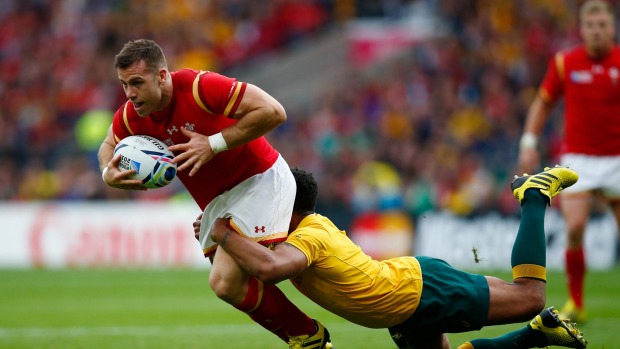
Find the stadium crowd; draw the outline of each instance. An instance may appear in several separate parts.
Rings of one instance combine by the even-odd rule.
[[[319,209],[354,212],[365,208],[360,202],[368,198],[355,190],[360,178],[359,168],[372,161],[390,164],[400,176],[398,200],[385,205],[400,205],[415,217],[428,209],[446,209],[462,216],[494,211],[509,215],[519,211],[507,184],[516,172],[516,156],[525,114],[553,52],[579,42],[575,2],[530,0],[512,1],[473,0],[461,1],[427,0],[451,32],[442,38],[419,42],[397,58],[381,63],[381,74],[353,74],[345,88],[327,89],[310,109],[289,111],[288,121],[268,137],[291,165],[301,166],[315,172],[321,189]],[[0,157],[4,169],[0,173],[0,200],[15,201],[38,200],[87,200],[141,198],[146,200],[174,197],[181,190],[177,185],[144,193],[124,192],[108,188],[102,183],[95,156],[96,150],[77,143],[74,129],[80,117],[92,109],[112,112],[125,100],[111,62],[125,40],[146,36],[159,42],[168,54],[171,68],[192,67],[226,73],[227,69],[275,49],[303,44],[305,39],[324,28],[349,21],[374,8],[364,1],[274,0],[265,2],[237,1],[102,1],[15,0],[3,2],[0,12]],[[562,118],[556,117],[543,134],[549,140],[543,163],[551,163],[557,159]],[[385,1],[384,9],[396,10],[410,1]]]

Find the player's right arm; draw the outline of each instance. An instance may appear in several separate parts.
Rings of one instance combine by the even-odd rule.
[[[564,52],[558,52],[554,56],[548,63],[547,70],[537,94],[529,109],[527,114],[523,132],[519,146],[519,170],[528,173],[536,172],[540,165],[540,154],[537,146],[543,129],[555,102],[563,93],[565,77],[566,73],[565,68],[565,56]]]
[[[230,228],[228,219],[218,218],[211,228],[210,233],[213,240],[231,256],[236,261],[239,266],[251,275],[266,283],[274,284],[297,276],[303,272],[308,266],[308,259],[304,253],[296,247],[286,242],[276,245],[272,250],[252,240],[242,236],[231,228]],[[194,224],[194,231],[199,230],[199,222]]]
[[[537,146],[539,138],[553,106],[552,103],[546,102],[540,94],[535,97],[528,111],[523,132],[519,146],[519,163],[520,171],[527,173],[531,173],[536,171],[540,165],[540,154]]]
[[[206,100],[199,100],[203,105],[207,105],[216,112],[238,121],[234,124],[221,130],[217,137],[220,141],[215,141],[214,135],[204,135],[181,128],[181,130],[190,140],[186,143],[169,146],[170,151],[181,153],[174,158],[173,162],[180,163],[176,171],[190,170],[189,176],[193,176],[204,164],[212,159],[216,153],[245,144],[264,135],[286,121],[286,113],[282,105],[273,97],[255,85],[244,83],[216,74],[210,74],[204,78],[214,82],[210,88],[210,95],[212,99],[221,102],[209,104]],[[238,93],[230,95],[230,90],[239,90]],[[217,92],[224,93],[226,97],[219,96]],[[219,144],[220,149],[213,147]],[[219,83],[220,88],[216,89]]]
[[[142,182],[140,180],[128,178],[137,172],[134,170],[130,170],[122,171],[118,166],[120,159],[120,155],[114,156],[115,142],[111,125],[106,136],[100,147],[98,154],[99,164],[103,181],[109,186],[121,189],[130,190],[146,190],[146,188],[142,186]]]

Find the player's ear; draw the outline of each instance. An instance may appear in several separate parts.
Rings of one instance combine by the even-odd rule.
[[[165,68],[161,68],[159,71],[158,78],[159,85],[162,86],[165,84],[168,73],[166,69]]]

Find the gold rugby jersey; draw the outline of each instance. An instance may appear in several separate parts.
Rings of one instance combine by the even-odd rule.
[[[299,276],[291,280],[297,289],[320,306],[354,323],[371,328],[386,328],[402,323],[412,315],[419,304],[422,288],[422,277],[420,265],[414,257],[401,257],[377,262],[367,255],[327,218],[315,213],[304,218],[296,230],[289,235],[286,242],[296,247],[304,253],[308,260],[308,268]]]

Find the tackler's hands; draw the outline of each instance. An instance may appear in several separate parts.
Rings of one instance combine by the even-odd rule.
[[[199,236],[201,224],[202,216],[203,218],[203,213],[200,213],[199,215],[193,223],[193,227],[196,239],[199,240]]]
[[[235,229],[231,229],[229,225],[230,219],[228,218],[217,218],[211,228],[210,234],[212,239],[217,243],[221,243],[227,233],[230,232],[236,233]]]
[[[102,173],[102,180],[108,185],[115,188],[126,190],[147,190],[147,188],[142,185],[142,180],[131,178],[131,176],[137,173],[135,169],[126,170],[122,170],[118,167],[121,158],[121,154],[117,154],[109,161]]]
[[[177,144],[170,146],[169,149],[174,152],[182,152],[174,158],[173,163],[178,163],[183,162],[177,169],[177,171],[182,171],[191,168],[189,176],[196,174],[200,167],[209,161],[214,157],[215,153],[214,153],[207,136],[187,130],[185,127],[181,127],[181,130],[185,136],[189,137],[189,141],[187,143]]]

